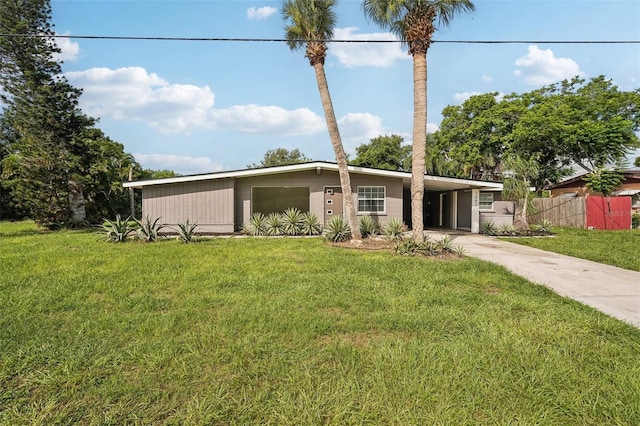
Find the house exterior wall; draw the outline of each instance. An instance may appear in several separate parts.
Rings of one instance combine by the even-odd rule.
[[[174,226],[187,220],[191,223],[198,223],[197,232],[202,233],[228,233],[234,231],[234,178],[186,183],[178,183],[145,187],[143,191],[142,210],[143,217],[148,216],[153,220],[160,217],[160,222]]]
[[[467,191],[458,191],[458,218],[457,222],[458,228],[471,228],[472,197],[471,189]]]
[[[303,171],[253,177],[239,178],[236,182],[235,217],[236,229],[240,229],[242,225],[248,222],[252,213],[251,206],[251,187],[287,186],[292,187],[308,187],[310,194],[310,212],[316,214],[320,222],[324,223],[324,188],[340,186],[339,174],[335,171],[321,169],[317,171]],[[357,186],[386,186],[386,212],[377,216],[382,224],[392,217],[402,218],[402,183],[400,179],[362,175],[350,173],[353,200],[357,207]]]

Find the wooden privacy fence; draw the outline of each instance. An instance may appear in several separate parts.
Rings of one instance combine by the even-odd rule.
[[[588,197],[566,198],[559,197],[555,198],[537,198],[533,200],[535,208],[533,213],[528,216],[528,221],[533,224],[539,223],[544,219],[548,220],[555,226],[603,229],[629,229],[631,225],[631,197],[611,197],[589,196]]]
[[[548,220],[555,226],[585,228],[586,224],[586,205],[584,197],[572,198],[561,198],[537,198],[533,199],[534,209],[534,213],[528,216],[529,223],[538,224],[544,219]]]

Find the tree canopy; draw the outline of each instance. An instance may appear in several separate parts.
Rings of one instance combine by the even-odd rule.
[[[247,168],[256,168],[278,166],[284,165],[297,164],[311,161],[311,159],[307,157],[298,149],[289,150],[285,148],[276,148],[265,152],[263,159],[259,163],[255,163],[247,165]]]
[[[370,140],[370,143],[361,145],[356,148],[356,157],[351,163],[355,165],[395,171],[410,171],[411,167],[411,145],[403,145],[404,140],[401,136],[395,135],[389,135],[387,136],[379,136]]]
[[[558,181],[572,172],[572,165],[578,165],[589,171],[618,162],[640,145],[636,132],[640,129],[640,91],[623,92],[603,76],[598,76],[587,82],[583,79],[575,78],[522,94],[512,94],[502,97],[497,93],[489,93],[471,97],[461,105],[446,107],[443,111],[443,121],[435,136],[441,156],[449,160],[448,173],[455,176],[492,180],[500,179],[504,169],[503,156],[508,151],[525,160],[536,156],[539,166],[537,176],[531,183],[539,190]]]
[[[55,43],[50,22],[51,8],[49,0],[1,0],[0,5],[0,75],[0,98],[3,107],[0,118],[0,213],[17,218],[28,217],[49,228],[63,226],[73,221],[75,210],[82,204],[88,221],[98,221],[105,217],[129,210],[122,182],[128,179],[129,169],[142,170],[131,155],[125,152],[123,146],[107,137],[103,132],[95,127],[96,120],[84,114],[77,105],[82,91],[71,86],[62,74],[61,65],[53,56],[60,51]]]

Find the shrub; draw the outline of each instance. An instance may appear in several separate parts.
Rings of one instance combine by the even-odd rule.
[[[324,234],[323,233],[324,238],[330,241],[334,242],[338,242],[345,241],[351,239],[351,230],[347,221],[340,215],[337,215],[330,218],[325,225]]]
[[[157,224],[160,218],[156,218],[153,222],[147,215],[144,220],[145,221],[140,221],[134,218],[134,220],[137,225],[137,237],[147,242],[155,242],[160,236],[159,231],[167,226],[163,224]]]
[[[368,215],[360,217],[359,223],[359,227],[361,234],[363,238],[376,235],[380,233],[380,226],[377,220],[372,217]]]
[[[402,239],[402,235],[406,228],[405,224],[398,218],[392,218],[383,226],[382,231],[386,238],[391,241],[396,241]]]
[[[107,242],[125,242],[135,231],[135,227],[130,225],[131,218],[130,216],[123,220],[118,213],[114,221],[105,218],[103,224],[98,226],[101,230],[98,232],[102,234]]]
[[[174,230],[178,233],[178,240],[179,240],[185,243],[189,243],[195,240],[196,236],[195,235],[195,230],[198,225],[196,223],[190,224],[188,219],[184,222],[178,224],[178,228]]]
[[[640,228],[640,213],[636,213],[632,215],[632,228]]]
[[[301,227],[300,228],[300,233],[306,235],[319,235],[321,232],[321,226],[318,219],[317,215],[310,212],[307,212],[302,215]]]
[[[423,241],[417,241],[412,238],[404,240],[398,241],[394,247],[394,251],[398,254],[407,255],[442,256],[440,255],[453,254],[459,256],[464,256],[464,248],[460,246],[453,246],[451,239],[447,236],[443,237],[441,240],[431,241],[427,235]]]
[[[552,231],[552,224],[550,220],[546,219],[542,219],[538,225],[538,230],[542,232],[549,233],[553,232]]]
[[[483,223],[482,224],[480,228],[480,233],[486,235],[497,235],[498,231],[498,230],[495,224],[491,221],[487,221]]]
[[[297,208],[289,208],[283,212],[281,216],[282,226],[283,233],[287,235],[299,235],[301,231],[303,215]]]
[[[266,216],[262,213],[256,212],[251,215],[248,223],[243,226],[243,232],[244,232],[250,235],[257,236],[266,235]]]
[[[272,236],[278,236],[283,234],[284,230],[284,224],[281,213],[274,213],[269,214],[266,218],[265,223],[265,230],[267,235]]]
[[[503,236],[515,236],[517,235],[517,231],[515,227],[511,224],[505,223],[500,227],[499,234]]]

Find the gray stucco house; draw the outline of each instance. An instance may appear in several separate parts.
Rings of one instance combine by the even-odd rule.
[[[187,220],[198,224],[198,231],[209,233],[230,233],[240,230],[254,212],[270,213],[292,207],[315,213],[323,225],[331,215],[342,215],[342,195],[337,164],[326,162],[311,162],[301,164],[183,176],[125,183],[126,188],[138,188],[142,190],[142,215],[161,219],[170,226]],[[510,216],[500,201],[502,183],[478,181],[425,175],[424,219],[425,227],[440,227],[466,230],[477,234],[482,219],[491,216],[494,223],[502,216]],[[402,219],[407,225],[411,226],[410,173],[391,171],[355,166],[349,166],[353,197],[359,215],[371,215],[383,223],[394,217]]]

